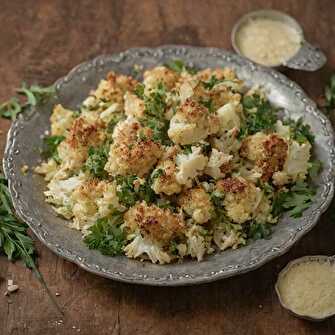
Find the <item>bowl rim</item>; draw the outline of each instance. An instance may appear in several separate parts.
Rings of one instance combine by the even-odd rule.
[[[181,286],[205,283],[229,277],[256,269],[273,259],[285,253],[305,234],[315,226],[320,216],[329,206],[333,197],[334,191],[334,177],[333,173],[329,171],[327,175],[327,192],[324,200],[311,216],[312,217],[304,229],[296,230],[294,234],[282,247],[267,253],[255,261],[245,264],[234,271],[229,269],[212,272],[203,273],[197,276],[191,276],[187,274],[176,278],[168,276],[162,277],[136,276],[136,274],[130,276],[123,273],[110,272],[93,264],[88,263],[77,255],[60,250],[56,245],[49,243],[43,234],[39,229],[36,220],[25,211],[18,197],[17,183],[13,174],[13,157],[15,157],[15,135],[22,125],[20,120],[24,118],[19,117],[12,125],[8,133],[6,147],[3,162],[3,166],[5,175],[8,180],[8,187],[13,199],[14,208],[18,216],[27,223],[41,242],[58,255],[76,264],[85,270],[104,277],[124,282],[142,284],[156,286]],[[163,53],[167,53],[173,57],[182,56],[191,50],[195,50],[209,53],[214,56],[236,61],[255,70],[265,71],[281,82],[289,86],[297,92],[297,96],[307,105],[311,106],[313,114],[317,116],[329,136],[332,143],[334,143],[334,134],[330,122],[325,115],[318,111],[314,102],[307,97],[301,87],[276,71],[260,65],[257,65],[245,58],[222,49],[203,47],[196,47],[180,45],[166,45],[154,48],[133,48],[116,54],[99,56],[93,59],[75,66],[67,75],[57,80],[55,84],[57,89],[64,83],[70,82],[72,77],[87,71],[93,66],[97,66],[109,60],[116,61],[120,61],[125,57],[129,57],[148,54],[152,56],[157,57]],[[332,150],[331,160],[332,166],[332,171],[335,164],[335,151]]]

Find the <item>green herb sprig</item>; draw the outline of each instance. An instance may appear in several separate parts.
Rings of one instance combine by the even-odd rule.
[[[5,102],[0,105],[0,117],[11,119],[12,121],[16,119],[17,115],[39,104],[44,104],[49,98],[55,94],[55,90],[54,86],[43,87],[36,85],[32,85],[29,87],[23,83],[22,87],[16,90],[17,96],[11,98]],[[23,96],[20,100],[19,96]]]
[[[178,59],[173,59],[175,60],[171,60],[165,64],[164,64],[165,66],[179,74],[180,74],[183,72],[187,72],[193,75],[197,73],[197,69],[195,67],[187,66],[182,60]]]
[[[14,214],[13,207],[6,180],[4,176],[0,173],[0,253],[4,253],[10,261],[22,260],[27,267],[31,269],[46,291],[52,302],[60,313],[63,314],[63,313],[47,286],[47,285],[42,275],[35,264],[35,260],[36,252],[32,240],[27,232],[28,226],[24,223],[18,220]]]

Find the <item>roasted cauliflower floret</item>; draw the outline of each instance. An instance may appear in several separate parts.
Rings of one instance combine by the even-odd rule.
[[[188,190],[179,197],[178,202],[182,209],[190,216],[191,216],[195,223],[201,224],[205,223],[209,221],[214,210],[214,208],[211,202],[209,194],[201,187],[197,187],[190,190]]]
[[[288,151],[288,145],[286,141],[282,138],[276,134],[272,134],[268,135],[260,132],[248,137],[243,141],[240,153],[242,157],[244,157],[254,162],[261,169],[262,173],[261,179],[264,181],[268,181],[274,173],[283,169],[286,159]]]
[[[233,165],[232,161],[233,157],[232,155],[228,155],[223,152],[217,150],[217,149],[213,148],[206,168],[204,172],[213,178],[216,179],[224,178],[227,173],[231,172]]]
[[[145,95],[149,95],[151,90],[157,87],[159,83],[163,83],[165,87],[169,90],[171,90],[174,86],[178,78],[177,74],[173,71],[169,69],[164,66],[158,66],[154,68],[146,71],[145,70],[143,77],[144,77],[144,81],[143,82],[145,86]]]
[[[233,102],[231,102],[224,105],[217,110],[217,114],[219,118],[220,122],[220,132],[221,134],[235,128],[239,129],[241,125],[241,121],[242,105],[239,103]]]
[[[210,113],[208,109],[192,99],[187,99],[177,110],[176,114],[172,118],[170,122],[170,126],[168,131],[168,135],[173,142],[177,144],[182,144],[182,145],[195,143],[205,139],[210,135],[216,133],[219,129],[219,125],[217,116]]]
[[[119,105],[121,109],[124,103],[123,97],[124,99],[124,94],[128,91],[132,92],[137,84],[136,80],[129,76],[119,75],[111,71],[107,76],[107,80],[103,80],[99,83],[98,87],[95,91],[91,92],[91,96],[95,99],[93,103],[96,103],[102,101],[108,101],[120,104]]]
[[[54,136],[65,136],[71,127],[73,123],[75,118],[74,116],[74,112],[70,110],[64,108],[62,105],[59,104],[54,107],[52,114],[50,118],[51,128],[51,135]]]
[[[145,113],[145,108],[144,101],[142,100],[134,94],[127,92],[124,97],[124,110],[126,115],[128,116],[132,116],[138,118],[143,118]]]
[[[44,175],[44,179],[47,181],[49,181],[54,177],[58,170],[58,165],[54,159],[50,159],[46,162],[42,162],[42,164],[38,166],[34,169],[35,172],[39,174]]]
[[[258,188],[252,183],[247,181],[241,177],[234,178],[229,178],[221,180],[217,182],[217,190],[225,194],[223,203],[225,208],[227,212],[228,217],[235,222],[241,224],[253,218],[255,212],[259,205],[262,198],[262,191]]]
[[[112,176],[121,175],[125,176],[126,175],[134,174],[142,177],[147,174],[156,163],[162,154],[161,148],[159,144],[151,140],[144,140],[130,144],[125,144],[113,143],[110,148],[108,160],[105,166],[105,170]]]
[[[132,233],[140,232],[146,239],[157,242],[161,245],[168,245],[171,240],[183,233],[185,228],[183,218],[181,214],[177,214],[168,209],[164,209],[160,208],[155,205],[148,205],[144,202],[141,202],[130,208],[124,215],[125,227]]]
[[[197,225],[192,225],[186,232],[185,234],[187,238],[187,254],[194,258],[197,258],[198,261],[201,261],[206,253],[209,254],[213,252],[214,250],[211,246],[211,239],[207,239],[206,237],[206,233],[205,229],[201,226]]]
[[[74,218],[71,227],[76,229],[85,230],[90,226],[94,224],[99,216],[98,212],[97,199],[102,197],[104,189],[104,182],[100,182],[95,179],[90,179],[81,184],[75,189],[71,195],[71,199],[73,203],[73,207],[72,210]]]
[[[300,144],[296,141],[292,140],[289,145],[287,158],[283,167],[283,170],[275,173],[273,176],[273,180],[276,185],[282,185],[286,184],[290,182],[295,182],[299,180],[304,180],[308,172],[309,162],[310,158],[311,144],[307,142]]]
[[[213,240],[218,247],[221,251],[225,250],[228,248],[237,249],[240,245],[244,245],[246,242],[242,235],[242,227],[241,225],[226,223],[219,223],[214,229],[213,236]]]
[[[177,154],[176,160],[178,171],[176,175],[177,182],[188,187],[192,187],[192,182],[195,177],[202,173],[206,166],[208,161],[207,157],[202,154],[200,147],[191,147],[192,152],[189,154]]]

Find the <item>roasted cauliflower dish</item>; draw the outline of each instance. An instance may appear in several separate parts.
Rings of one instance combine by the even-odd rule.
[[[44,138],[41,164],[35,168],[35,172],[42,175],[47,183],[45,198],[57,214],[68,220],[69,226],[82,232],[84,242],[91,249],[96,249],[105,255],[115,256],[123,254],[131,258],[162,264],[180,261],[186,257],[202,261],[206,255],[229,249],[236,249],[256,239],[267,238],[283,211],[294,218],[301,216],[303,211],[309,207],[315,193],[311,180],[320,170],[320,162],[312,160],[313,135],[309,126],[298,120],[279,117],[280,111],[269,103],[266,92],[260,87],[247,88],[231,68],[223,68],[194,70],[178,59],[167,64],[145,70],[140,80],[127,75],[110,72],[89,95],[75,111],[59,104],[54,106],[50,120],[50,132]]]

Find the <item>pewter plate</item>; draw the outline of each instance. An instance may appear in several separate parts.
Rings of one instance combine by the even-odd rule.
[[[309,99],[300,87],[280,73],[255,64],[237,55],[221,49],[179,46],[166,46],[157,48],[147,48],[133,49],[109,56],[102,56],[77,66],[65,77],[56,82],[58,97],[48,104],[31,111],[13,123],[8,135],[8,140],[3,164],[16,212],[22,220],[26,222],[41,241],[55,253],[77,264],[86,270],[105,277],[125,282],[163,286],[172,286],[204,283],[233,276],[253,270],[285,252],[317,223],[320,216],[330,204],[334,190],[333,166],[335,161],[334,138],[331,124],[325,116],[317,110],[315,103]],[[64,220],[56,216],[51,207],[44,202],[43,192],[46,184],[41,177],[31,172],[24,176],[20,170],[25,163],[34,168],[39,162],[40,158],[38,150],[41,146],[43,133],[49,129],[49,118],[53,104],[60,103],[69,108],[76,108],[86,95],[110,70],[130,74],[134,64],[143,65],[144,69],[163,63],[172,58],[182,58],[186,63],[200,68],[229,66],[235,69],[239,77],[246,80],[247,85],[261,84],[267,91],[270,101],[274,104],[283,108],[287,114],[294,118],[302,116],[305,122],[310,124],[316,137],[315,156],[323,162],[324,168],[321,174],[315,181],[318,188],[318,193],[313,204],[300,219],[290,219],[285,215],[275,228],[271,240],[258,240],[238,250],[229,250],[206,257],[202,262],[186,261],[181,264],[173,264],[161,266],[129,259],[123,256],[117,257],[108,257],[87,248],[82,241],[80,233],[67,227]]]

